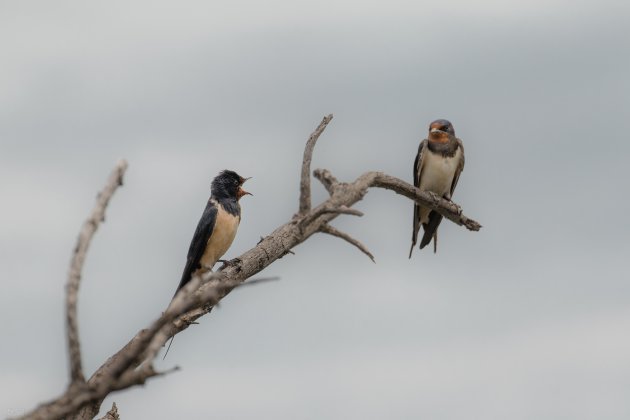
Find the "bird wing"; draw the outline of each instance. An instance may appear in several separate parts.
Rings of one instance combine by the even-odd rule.
[[[420,188],[420,178],[422,171],[422,167],[424,163],[424,151],[426,150],[428,141],[427,138],[420,143],[416,157],[414,162],[413,171],[413,178],[415,188]],[[409,255],[409,258],[411,258],[412,252],[414,247],[417,242],[418,234],[420,227],[420,206],[416,203],[414,203],[413,225],[412,238],[412,242]]]
[[[452,197],[460,175],[464,168],[465,163],[464,148],[461,139],[457,138],[458,147],[461,149],[461,158],[455,173],[454,176],[450,190],[451,197]]]
[[[208,241],[214,229],[218,211],[217,205],[211,201],[209,201],[203,213],[195,231],[188,251],[187,260],[180,283],[176,291],[176,293],[190,280],[192,275],[200,266],[200,260],[204,253]]]

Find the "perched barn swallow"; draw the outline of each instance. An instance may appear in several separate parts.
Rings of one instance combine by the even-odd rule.
[[[430,191],[450,201],[464,166],[464,148],[461,140],[456,137],[452,124],[448,120],[440,119],[430,123],[428,139],[423,140],[420,144],[413,168],[414,185],[421,190]],[[417,241],[420,224],[424,227],[424,233],[420,245],[421,250],[434,239],[434,253],[437,249],[437,230],[443,216],[438,213],[416,203],[414,207],[412,241],[409,258]]]
[[[248,178],[243,178],[233,171],[225,170],[214,178],[211,185],[211,195],[195,231],[188,251],[187,260],[176,294],[185,284],[189,282],[193,274],[200,269],[211,270],[214,265],[226,252],[234,240],[241,216],[241,210],[239,201],[242,196],[251,194],[241,188],[243,184]]]

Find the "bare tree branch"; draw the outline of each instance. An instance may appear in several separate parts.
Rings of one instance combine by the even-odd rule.
[[[117,188],[122,185],[123,176],[128,166],[126,160],[121,160],[117,164],[110,175],[103,190],[97,196],[97,201],[90,215],[82,226],[71,261],[66,288],[66,320],[67,338],[70,361],[70,386],[86,383],[83,373],[78,330],[77,308],[78,294],[82,269],[90,243],[100,223],[104,220],[106,207]]]
[[[356,247],[362,252],[366,255],[374,262],[375,262],[374,256],[370,252],[362,243],[354,238],[348,234],[339,230],[328,224],[324,224],[321,229],[320,228],[321,232],[329,234],[335,236],[344,240]]]
[[[350,208],[344,205],[338,206],[318,206],[316,210],[309,213],[307,217],[302,218],[300,222],[302,225],[310,223],[317,218],[323,214],[331,213],[334,214],[340,214],[351,215],[360,217],[364,215],[362,212],[356,209]]]
[[[48,420],[65,418],[70,415],[77,413],[73,418],[80,419],[92,419],[97,415],[102,402],[108,394],[114,391],[144,384],[147,379],[176,371],[178,367],[164,372],[156,372],[151,363],[163,345],[174,333],[169,335],[159,334],[164,326],[200,303],[205,299],[213,305],[219,300],[217,290],[211,289],[203,296],[193,293],[202,282],[207,282],[222,275],[210,272],[200,276],[194,276],[191,280],[175,297],[167,309],[149,328],[142,330],[118,352],[107,360],[92,376],[85,386],[69,388],[63,396],[47,404],[42,404],[35,411],[21,418]],[[188,322],[184,329],[193,322],[185,316],[181,317],[180,323]],[[152,358],[140,366],[146,354]],[[158,343],[153,343],[156,336],[163,340]],[[219,284],[216,289],[223,288],[225,284]],[[233,285],[229,282],[225,285]]]
[[[313,175],[319,180],[331,196],[335,189],[339,184],[339,182],[336,177],[333,176],[329,171],[319,170],[315,170]]]
[[[360,176],[356,181],[351,184],[339,183],[329,170],[321,169],[314,170],[314,176],[324,184],[331,194],[344,191],[350,189],[362,193],[361,199],[367,192],[368,188],[375,187],[391,190],[429,208],[438,212],[451,221],[472,231],[478,231],[482,225],[464,215],[460,206],[429,191],[423,191],[400,179],[380,172],[368,172]],[[346,205],[350,206],[359,200],[356,200]]]
[[[177,294],[168,307],[151,325],[140,331],[122,348],[103,363],[82,387],[69,387],[61,397],[39,407],[21,418],[54,420],[70,417],[77,419],[92,419],[97,415],[104,399],[110,392],[145,383],[147,379],[169,372],[155,372],[152,362],[169,338],[195,324],[197,319],[206,314],[224,297],[248,279],[259,273],[279,258],[291,253],[291,249],[305,241],[316,232],[323,232],[344,239],[374,259],[365,246],[351,236],[332,227],[329,223],[341,214],[363,214],[351,208],[355,203],[363,199],[370,188],[382,188],[391,190],[438,212],[448,219],[473,231],[480,229],[480,224],[464,215],[460,207],[431,193],[422,191],[399,179],[380,172],[367,172],[350,183],[339,182],[328,170],[316,170],[313,175],[321,181],[331,196],[315,208],[311,208],[309,168],[315,142],[333,115],[328,115],[307,142],[302,169],[302,180],[300,188],[300,213],[262,239],[252,248],[233,260],[218,272],[195,275],[187,285]]]
[[[466,227],[469,231],[479,231],[482,225],[474,220],[467,217],[463,214],[462,208],[453,202],[445,199],[432,192],[422,191],[407,183],[395,177],[379,172],[375,172],[373,182],[371,186],[392,190],[398,194],[403,195],[417,202],[438,212],[455,224]]]
[[[314,147],[319,137],[333,117],[330,113],[328,116],[325,116],[317,128],[310,136],[306,144],[304,152],[301,174],[300,191],[299,214],[303,214],[311,209],[311,199],[310,176],[310,168],[312,157]]]

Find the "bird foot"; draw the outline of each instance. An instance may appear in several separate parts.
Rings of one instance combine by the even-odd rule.
[[[444,195],[443,198],[454,206],[455,206],[457,215],[460,216],[463,214],[463,211],[461,207],[453,202],[451,198],[451,195],[447,193],[447,194]]]

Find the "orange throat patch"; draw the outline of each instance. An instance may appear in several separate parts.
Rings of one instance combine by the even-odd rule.
[[[441,132],[431,132],[429,135],[429,141],[435,143],[439,143],[444,144],[449,142],[449,137],[447,133]]]

